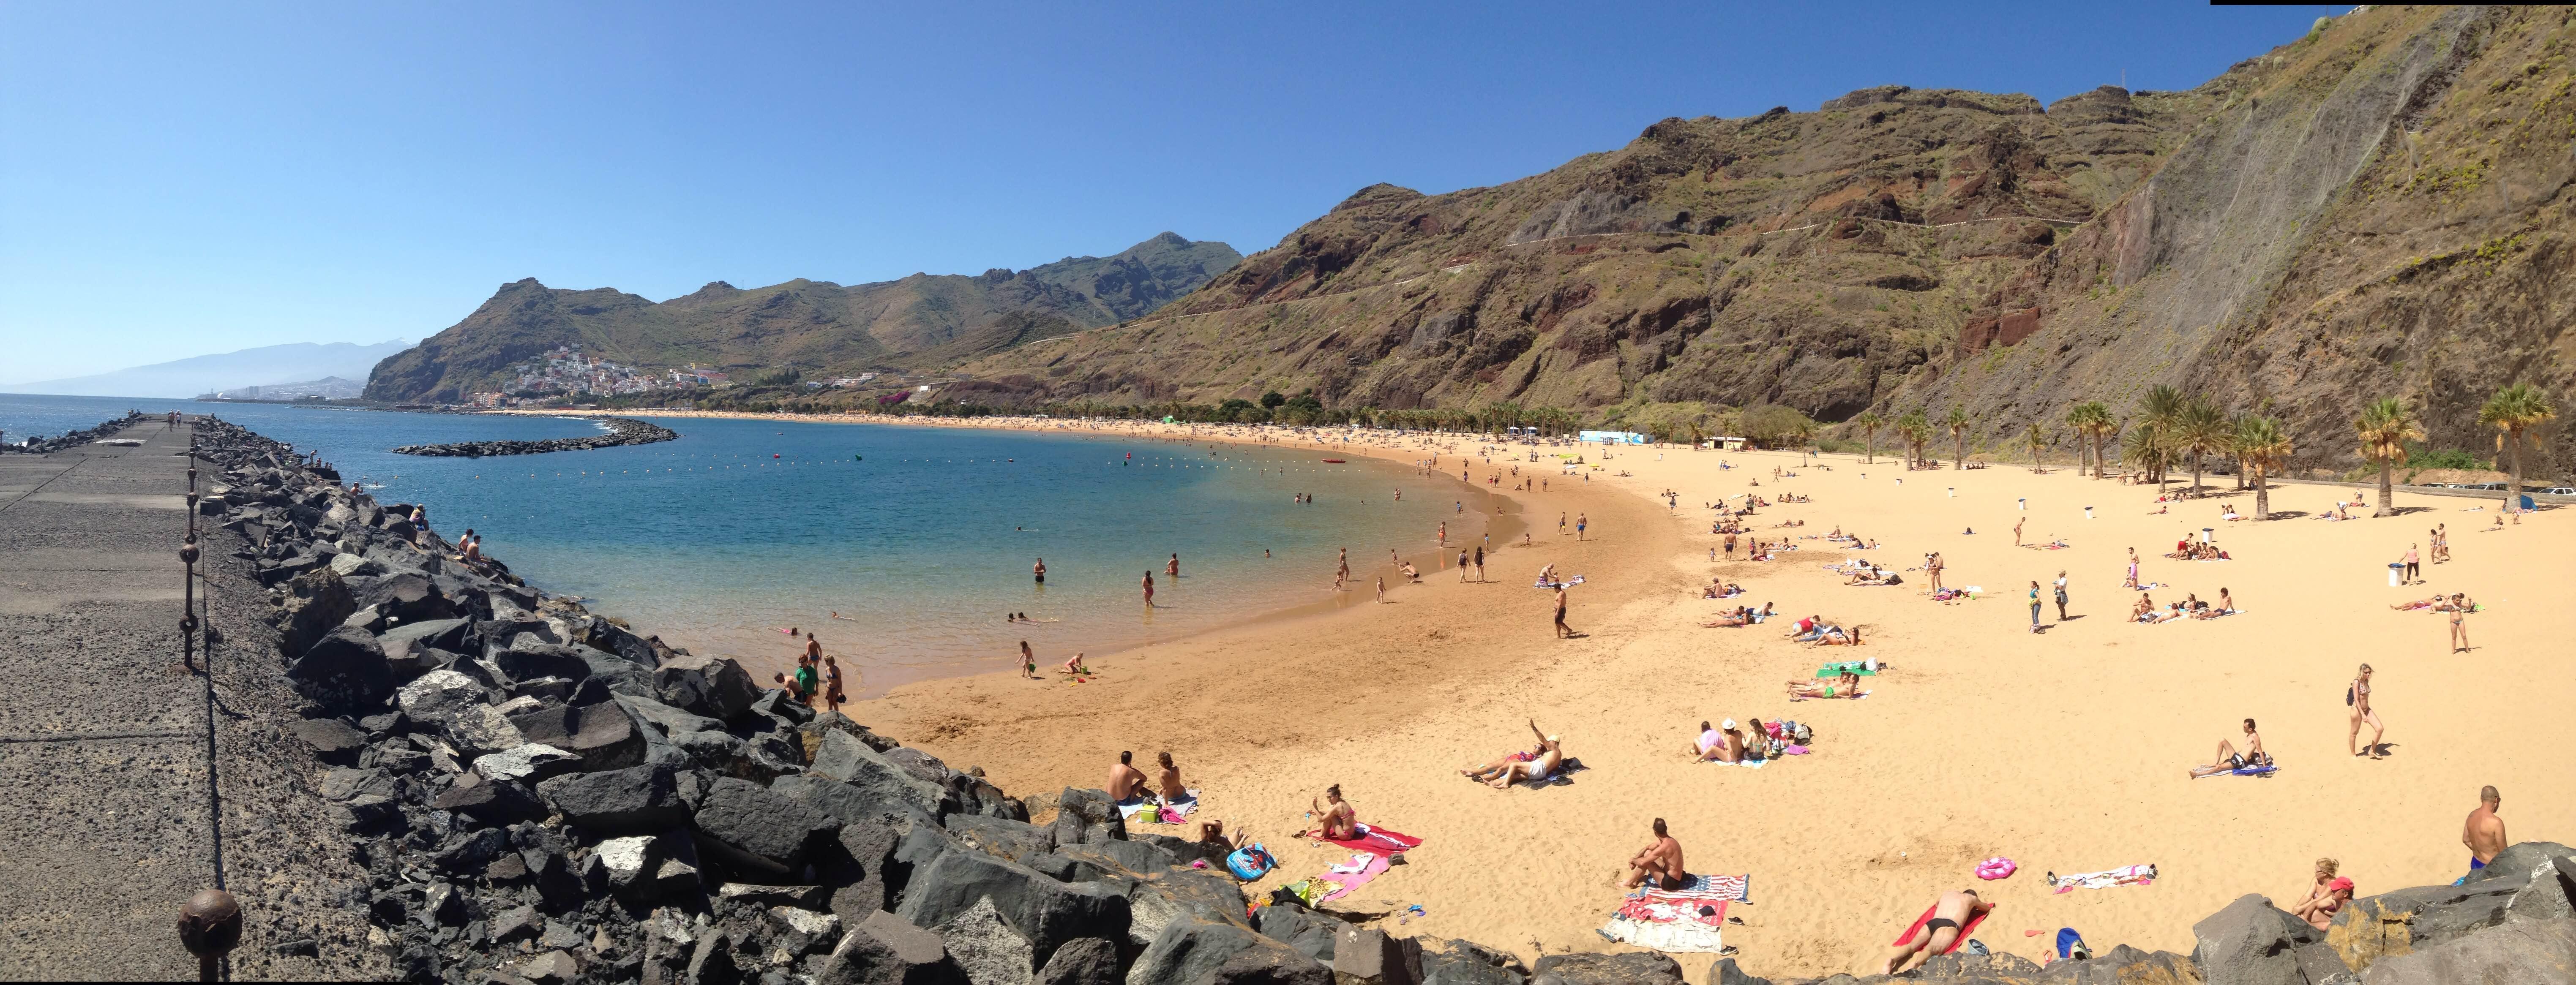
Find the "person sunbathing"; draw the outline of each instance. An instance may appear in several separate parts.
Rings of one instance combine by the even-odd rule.
[[[1693,745],[1691,754],[1694,761],[1710,761],[1732,763],[1740,761],[1744,750],[1744,737],[1732,719],[1726,719],[1715,729],[1706,721],[1701,722],[1701,731]]]
[[[1620,885],[1622,889],[1633,889],[1652,879],[1660,889],[1677,890],[1688,883],[1689,877],[1684,869],[1683,852],[1678,842],[1669,835],[1666,823],[1662,818],[1655,818],[1651,826],[1656,840],[1628,861],[1628,873]]]
[[[1324,804],[1318,804],[1310,800],[1310,816],[1320,818],[1319,828],[1300,834],[1318,836],[1325,840],[1351,840],[1358,836],[1355,811],[1352,805],[1343,799],[1341,789],[1337,783],[1328,787],[1324,794]]]
[[[1838,626],[1827,627],[1827,632],[1816,641],[1818,645],[1831,646],[1857,646],[1863,643],[1858,627],[1845,628]]]
[[[1754,612],[1750,607],[1740,606],[1733,611],[1723,614],[1716,620],[1701,624],[1705,628],[1729,628],[1749,625],[1756,621]]]
[[[1859,677],[1856,673],[1844,672],[1830,682],[1823,682],[1812,680],[1792,680],[1788,682],[1788,696],[1793,701],[1812,699],[1856,699],[1860,697]]]
[[[1919,956],[1925,958],[1947,952],[1957,942],[1962,930],[1976,915],[1990,910],[1994,904],[1983,902],[1973,889],[1946,892],[1937,900],[1932,917],[1902,942],[1892,946],[1882,965],[1882,974],[1893,975],[1904,969]]]
[[[1540,732],[1532,719],[1528,726],[1539,741],[1538,753],[1533,759],[1505,762],[1501,770],[1488,781],[1488,785],[1498,789],[1508,788],[1512,783],[1525,781],[1534,782],[1543,781],[1554,775],[1562,768],[1564,757],[1560,736]]]
[[[2272,759],[2265,750],[2254,719],[2246,718],[2242,725],[2245,746],[2241,751],[2229,740],[2223,739],[2218,743],[2214,760],[2209,764],[2193,767],[2188,772],[2192,779],[2251,767],[2272,765]]]

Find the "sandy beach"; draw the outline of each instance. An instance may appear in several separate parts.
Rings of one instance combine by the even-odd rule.
[[[2399,493],[2400,517],[2332,522],[2312,517],[2373,493],[2320,485],[2275,486],[2271,505],[2302,518],[2223,522],[2223,503],[2250,514],[2250,491],[2158,504],[2158,489],[2018,466],[1910,472],[1894,461],[1781,453],[1585,446],[1589,483],[1522,461],[1549,491],[1501,493],[1533,545],[1500,548],[1483,585],[1438,568],[1372,602],[1387,545],[1352,545],[1356,586],[1327,611],[1259,621],[1130,652],[1091,656],[1101,678],[1083,685],[991,675],[919,682],[847,709],[855,718],[1018,791],[1100,786],[1118,751],[1173,752],[1209,817],[1251,829],[1283,862],[1255,891],[1322,872],[1349,853],[1294,837],[1323,787],[1340,783],[1364,821],[1425,839],[1402,865],[1331,906],[1346,913],[1381,914],[1390,932],[1467,938],[1537,954],[1611,947],[1596,934],[1623,895],[1612,882],[1664,817],[1696,873],[1751,877],[1724,937],[1753,974],[1861,973],[1940,891],[1972,885],[1999,906],[1975,937],[2037,961],[2060,926],[2095,944],[2189,951],[2191,923],[2245,892],[2294,901],[2318,856],[2338,858],[2363,893],[2454,878],[2467,868],[2458,829],[2483,784],[2497,785],[2513,840],[2566,839],[2576,782],[2554,750],[2575,738],[2576,678],[2550,664],[2576,620],[2561,600],[2576,568],[2567,515],[2548,510],[2491,533],[2496,501]],[[1686,761],[1699,721],[1727,718],[1809,722],[1814,751],[1754,769]],[[1530,746],[1533,719],[1587,767],[1556,786],[1495,791],[1457,776],[1460,767]],[[1758,510],[1747,534],[1799,545],[1771,562],[1710,562],[1712,501],[1746,492],[1813,498]],[[2126,620],[2138,593],[2121,587],[2132,546],[2157,604],[2230,590],[2241,614],[2148,626]],[[1784,685],[1827,661],[1865,657],[1888,664],[1863,700],[1789,702]],[[2282,768],[2272,777],[2185,777],[2251,716]],[[2372,663],[2386,759],[2350,756],[2344,688],[2361,662]],[[2439,592],[2466,592],[2485,608],[2466,619],[2473,650],[2451,654],[2446,616],[2389,605]],[[2386,564],[2447,523],[2454,561],[2424,566],[2423,584],[2390,588]],[[2139,864],[2158,866],[2152,885],[2051,892],[2043,877]],[[2076,618],[2030,633],[2026,591],[2064,570]],[[1809,613],[1864,630],[1865,647],[1816,647],[1784,639],[1790,621]],[[1572,595],[1573,640],[1554,640],[1538,569],[1587,576]],[[1438,450],[1451,468],[1476,442],[1429,435],[1362,451],[1408,463]],[[1856,556],[1904,573],[1901,586],[1853,587],[1823,567]],[[1946,557],[1945,584],[1985,590],[1968,601],[1933,602],[1918,567],[1931,550]],[[1721,609],[1769,602],[1782,617],[1751,628],[1702,628]],[[2207,526],[2233,560],[2196,562],[2161,556]],[[1983,883],[1971,871],[1991,855],[2015,860],[2017,875]],[[1883,546],[1852,552],[1821,539],[1838,526]],[[1712,575],[1745,586],[1740,599],[1699,598]],[[1560,512],[1590,517],[1586,539],[1556,533]],[[1252,429],[1201,426],[1200,440],[1253,440]],[[1113,425],[1140,434],[1188,434],[1187,426]],[[1694,979],[1714,957],[1679,954]],[[1305,573],[1328,601],[1331,571]]]

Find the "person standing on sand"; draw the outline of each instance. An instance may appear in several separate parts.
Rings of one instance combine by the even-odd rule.
[[[2445,563],[2452,559],[2447,539],[2447,524],[2437,524],[2437,528],[2431,532],[2431,542],[2434,554],[2435,563]]]
[[[1446,537],[1446,522],[1444,521],[1439,524],[1437,536],[1439,545],[1445,549]]]
[[[2405,551],[2400,560],[2404,566],[2401,576],[2401,581],[2405,583],[2421,583],[2418,545],[2410,544],[2409,548]]]
[[[1149,570],[1144,573],[1141,583],[1144,603],[1149,608],[1153,606],[1154,584],[1153,573]]]
[[[2348,751],[2357,756],[2366,754],[2354,748],[2360,728],[2366,724],[2374,729],[2374,737],[2365,753],[2374,760],[2384,758],[2380,751],[2380,741],[2384,733],[2384,726],[2373,710],[2371,680],[2373,673],[2372,667],[2366,663],[2359,666],[2356,678],[2349,685],[2347,699],[2352,708],[2348,738]]]
[[[1652,879],[1661,890],[1679,890],[1689,879],[1684,866],[1683,850],[1676,840],[1670,836],[1664,818],[1654,818],[1651,827],[1656,840],[1628,861],[1626,874],[1617,885],[1624,889],[1633,889]]]
[[[2015,542],[2015,547],[2023,546],[2023,526],[2026,521],[2026,517],[2017,520],[2014,528]]]
[[[1566,621],[1568,598],[1566,587],[1562,582],[1555,585],[1554,614],[1554,628],[1557,639],[1570,638],[1573,634]]]
[[[812,657],[800,657],[799,664],[793,676],[799,701],[810,708],[817,694],[818,676]]]
[[[842,673],[834,657],[827,656],[823,658],[824,670],[824,696],[828,711],[837,712],[840,706],[846,699],[843,683]]]
[[[1385,582],[1383,576],[1379,576],[1376,580],[1376,602],[1379,604],[1385,604]]]
[[[2450,636],[2453,654],[2469,651],[2470,647],[2466,633],[2464,619],[2469,607],[2466,604],[2451,606],[2448,611],[2450,626]]]
[[[1473,564],[1476,570],[1476,579],[1478,583],[1486,582],[1485,563],[1485,547],[1480,544],[1474,551]]]
[[[1036,559],[1033,569],[1035,583],[1039,585],[1043,585],[1045,581],[1046,571],[1046,567],[1041,557]]]
[[[1936,593],[1942,591],[1944,587],[1941,580],[1941,573],[1944,567],[1941,556],[1938,552],[1933,552],[1927,555],[1925,567],[1930,585],[1930,590]]]
[[[2465,823],[2462,841],[2472,854],[2469,873],[2473,875],[2487,866],[2508,844],[2505,827],[2497,813],[2500,803],[2500,794],[2495,786],[2490,785],[2482,788],[2480,795],[2480,806],[2469,814]]]
[[[1558,526],[1559,534],[1564,535],[1567,524],[1567,515],[1561,511]]]
[[[1469,555],[1466,549],[1462,548],[1456,557],[1460,583],[1466,583],[1469,564]]]
[[[1575,525],[1578,541],[1583,541],[1588,524],[1588,516],[1579,512],[1576,517]]]
[[[2054,599],[2058,612],[2058,622],[2068,621],[2067,607],[2069,600],[2067,590],[2067,576],[2065,571],[2061,569],[2054,581]]]
[[[1730,529],[1724,536],[1724,552],[1727,558],[1731,560],[1737,551],[1738,538],[1736,533]]]
[[[2030,616],[2030,631],[2035,634],[2041,632],[2040,620],[2042,609],[2039,583],[2034,580],[2029,583],[2028,601]]]

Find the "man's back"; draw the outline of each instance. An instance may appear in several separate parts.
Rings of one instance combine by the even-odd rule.
[[[2470,814],[2467,819],[2464,834],[2464,841],[2479,862],[2490,862],[2506,845],[2505,829],[2501,818],[2483,803],[2480,808]]]

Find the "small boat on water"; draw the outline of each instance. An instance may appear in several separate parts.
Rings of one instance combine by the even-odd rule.
[[[1321,461],[1330,464],[1341,464],[1346,463],[1347,460],[1335,458],[1326,458]]]

